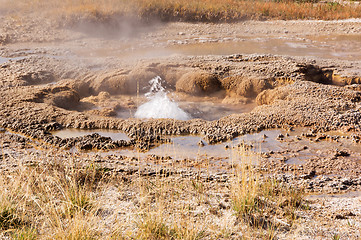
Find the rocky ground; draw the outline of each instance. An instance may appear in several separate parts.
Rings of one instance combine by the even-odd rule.
[[[139,159],[116,155],[118,149],[145,151],[168,142],[171,136],[184,135],[199,135],[203,140],[201,144],[218,144],[238,137],[271,129],[282,129],[282,133],[272,136],[264,136],[264,142],[272,146],[258,153],[260,171],[294,187],[306,189],[309,209],[300,212],[296,223],[291,230],[281,232],[278,237],[282,239],[339,239],[358,239],[360,235],[360,191],[361,181],[360,110],[361,92],[360,21],[268,21],[264,22],[250,21],[232,24],[200,24],[180,23],[158,24],[152,27],[125,23],[121,29],[102,28],[100,32],[95,31],[93,26],[64,26],[55,20],[43,21],[24,16],[21,20],[3,15],[0,36],[0,119],[2,152],[1,157],[1,167],[5,172],[16,167],[13,159],[22,159],[27,163],[29,155],[49,156],[45,152],[57,150],[52,157],[64,158],[69,150],[80,161],[94,155],[99,151],[108,153],[96,155],[97,163],[119,174],[153,176],[158,171],[152,163],[162,161],[162,171],[175,179],[197,174],[206,182],[217,184],[228,181],[231,175],[231,159],[209,158],[205,159],[177,160],[177,167],[173,167],[175,160],[164,156],[149,156],[140,164]],[[117,111],[134,111],[139,104],[146,101],[142,94],[148,91],[149,80],[160,75],[164,84],[178,102],[193,98],[197,101],[237,105],[253,103],[256,107],[248,112],[232,114],[213,121],[198,119],[189,120],[117,118]],[[101,129],[113,129],[126,133],[130,139],[117,141],[95,134],[82,137],[64,139],[54,136],[50,132],[64,128]],[[292,50],[282,52],[286,42],[294,44]],[[315,56],[307,56],[308,48],[317,49]],[[272,144],[267,138],[283,146],[273,149]],[[222,49],[233,54],[221,54]],[[264,44],[275,48],[261,48]],[[232,43],[231,48],[221,48]],[[242,44],[251,48],[245,50]],[[211,49],[217,49],[213,56]]]

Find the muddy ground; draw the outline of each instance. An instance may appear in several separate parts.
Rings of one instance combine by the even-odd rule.
[[[168,23],[158,23],[151,26],[125,23],[113,28],[89,22],[67,25],[58,21],[29,20],[26,16],[22,21],[3,15],[0,33],[0,133],[2,147],[1,166],[4,170],[16,167],[11,160],[15,158],[26,158],[26,154],[60,150],[59,155],[76,151],[80,160],[88,154],[97,154],[98,162],[120,173],[133,174],[141,169],[142,174],[152,175],[152,164],[145,164],[156,160],[173,161],[166,156],[146,155],[147,151],[170,141],[171,137],[189,135],[200,137],[199,145],[224,144],[225,148],[233,147],[231,140],[247,135],[260,132],[270,147],[259,152],[260,161],[259,165],[265,175],[272,174],[280,180],[306,190],[310,195],[310,211],[300,214],[299,228],[281,234],[280,238],[314,239],[339,235],[347,239],[358,239],[360,235],[360,194],[351,191],[360,191],[361,183],[361,131],[360,127],[361,113],[361,22],[357,20],[333,21],[268,21],[264,22],[250,21],[232,24]],[[225,114],[214,114],[221,117],[208,121],[188,109],[196,117],[186,121],[170,119],[135,119],[133,115],[139,105],[148,100],[143,96],[149,89],[149,80],[160,75],[171,97],[185,108],[190,101],[195,105],[204,104],[212,111],[212,106],[234,107]],[[130,139],[115,141],[97,134],[74,138],[59,138],[51,132],[66,128],[118,130],[126,134]],[[230,159],[208,156],[213,165],[211,174],[207,173],[206,180],[218,182],[227,181]],[[145,167],[129,156],[120,156],[117,150],[144,151]],[[261,132],[264,130],[280,130],[277,135]],[[273,144],[283,143],[282,147],[274,148],[268,139],[272,139]],[[180,176],[180,172],[171,172],[170,176]],[[164,171],[170,171],[165,163]],[[201,161],[195,157],[194,162]],[[331,194],[342,194],[335,197]]]

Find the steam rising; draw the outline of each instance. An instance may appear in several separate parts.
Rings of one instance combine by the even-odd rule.
[[[171,118],[179,120],[187,120],[191,118],[186,112],[179,108],[178,104],[172,100],[168,98],[167,94],[164,88],[161,84],[161,78],[158,76],[149,81],[151,86],[150,91],[144,95],[150,100],[140,106],[139,106],[135,114],[135,118]]]

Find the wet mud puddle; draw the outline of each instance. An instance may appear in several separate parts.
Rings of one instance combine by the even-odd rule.
[[[243,54],[269,54],[295,56],[301,56],[316,57],[332,59],[355,60],[361,60],[361,35],[355,36],[320,36],[316,38],[303,39],[271,38],[265,39],[260,37],[252,39],[244,38],[239,41],[234,39],[236,41],[217,41],[213,42],[210,40],[203,43],[195,43],[178,45],[170,48],[179,54],[192,55],[229,55],[242,53]]]
[[[284,37],[273,37],[263,38],[262,36],[254,37],[236,36],[223,39],[215,36],[211,36],[200,38],[187,38],[171,39],[164,43],[155,43],[151,46],[143,43],[134,46],[127,43],[121,48],[103,49],[101,48],[93,49],[90,53],[85,50],[76,52],[80,57],[113,57],[131,59],[165,57],[178,54],[191,56],[208,55],[256,54],[267,54],[308,57],[317,57],[331,59],[356,60],[361,60],[361,35],[333,35],[331,36],[312,36],[304,38]]]
[[[129,137],[125,134],[121,132],[113,130],[108,130],[104,129],[100,130],[96,130],[74,129],[62,129],[64,130],[54,131],[53,130],[52,135],[62,138],[62,139],[71,138],[81,137],[89,135],[96,133],[104,137],[110,137],[113,141],[124,140],[129,140]]]
[[[22,56],[18,56],[4,57],[0,56],[0,65],[11,61],[15,61],[25,59],[31,56],[31,54],[29,53],[24,53],[22,54],[20,55]],[[46,56],[45,54],[44,56]]]
[[[123,149],[104,152],[94,152],[94,154],[99,154],[104,156],[113,154],[143,159],[152,156],[161,156],[176,160],[191,159],[210,159],[218,158],[224,161],[230,162],[238,159],[244,157],[240,151],[240,146],[244,146],[260,157],[278,160],[293,165],[303,165],[309,160],[319,157],[322,158],[331,156],[334,151],[339,150],[345,151],[351,156],[353,161],[361,161],[361,145],[358,143],[354,143],[346,136],[342,137],[342,133],[332,132],[327,133],[330,139],[315,141],[316,137],[305,137],[310,130],[306,128],[295,128],[295,131],[287,131],[283,129],[279,129],[265,130],[258,133],[244,135],[227,142],[212,145],[208,144],[199,136],[178,136],[170,138],[170,143],[160,145],[146,152],[140,152],[130,149]],[[85,134],[98,133],[103,136],[107,136],[115,140],[127,139],[124,133],[120,133],[115,131],[105,131],[77,130],[64,130],[54,133],[58,136],[65,138],[80,136],[84,136]]]
[[[25,58],[27,57],[13,57],[9,58],[3,57],[0,56],[0,65],[6,63],[10,61],[15,61],[20,60]]]
[[[352,192],[348,192],[341,194],[319,194],[311,195],[307,196],[307,199],[312,200],[316,199],[331,198],[335,199],[350,198],[361,198],[361,191],[350,191]]]
[[[5,58],[0,56],[0,64],[2,64],[8,61],[10,60],[7,58]]]

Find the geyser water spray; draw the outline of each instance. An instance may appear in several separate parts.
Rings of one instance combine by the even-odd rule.
[[[179,108],[178,104],[172,100],[168,98],[167,93],[164,88],[161,84],[161,78],[158,76],[149,81],[151,86],[150,91],[145,94],[149,101],[139,106],[135,114],[135,118],[171,118],[179,120],[187,120],[191,118],[186,112]]]

